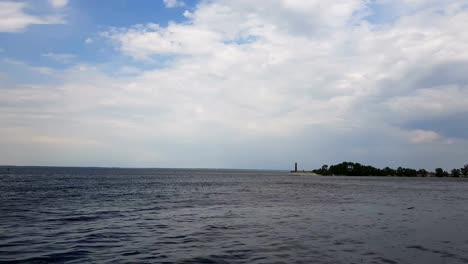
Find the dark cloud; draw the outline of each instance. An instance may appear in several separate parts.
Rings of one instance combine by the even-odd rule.
[[[414,121],[410,121],[404,124],[404,127],[410,129],[416,129],[429,130],[434,131],[441,135],[445,137],[450,138],[468,139],[468,113],[459,113],[438,117],[437,118],[418,120]]]

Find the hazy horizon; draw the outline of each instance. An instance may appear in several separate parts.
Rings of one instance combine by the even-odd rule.
[[[309,170],[344,161],[352,161],[377,167],[442,168],[459,168],[468,162],[468,32],[464,29],[468,23],[468,7],[464,1],[352,0],[323,1],[313,0],[234,1],[182,0],[138,1],[0,0],[0,164],[47,166],[65,166],[151,168],[215,168],[289,170],[297,160],[301,169]]]

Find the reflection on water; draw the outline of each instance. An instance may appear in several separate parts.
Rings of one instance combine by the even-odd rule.
[[[13,168],[9,173],[0,169],[0,261],[77,263],[95,262],[238,263],[468,263],[468,179],[345,177],[300,177],[278,172],[211,170],[41,168]]]

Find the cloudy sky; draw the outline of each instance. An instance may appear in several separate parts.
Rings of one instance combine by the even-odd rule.
[[[56,0],[0,1],[0,164],[35,165],[240,168],[289,169],[298,160],[301,169],[309,169],[346,160],[379,166],[404,166],[427,169],[460,167],[468,161],[468,3],[464,0],[271,0],[267,1],[237,0],[202,1],[184,0],[117,0],[113,1],[77,0]]]

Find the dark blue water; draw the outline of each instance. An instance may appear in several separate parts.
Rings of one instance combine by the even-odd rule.
[[[13,168],[10,174],[0,167],[0,261],[24,263],[205,263],[437,263],[468,263],[468,179],[337,177],[293,176],[280,172],[209,170],[35,168]]]

